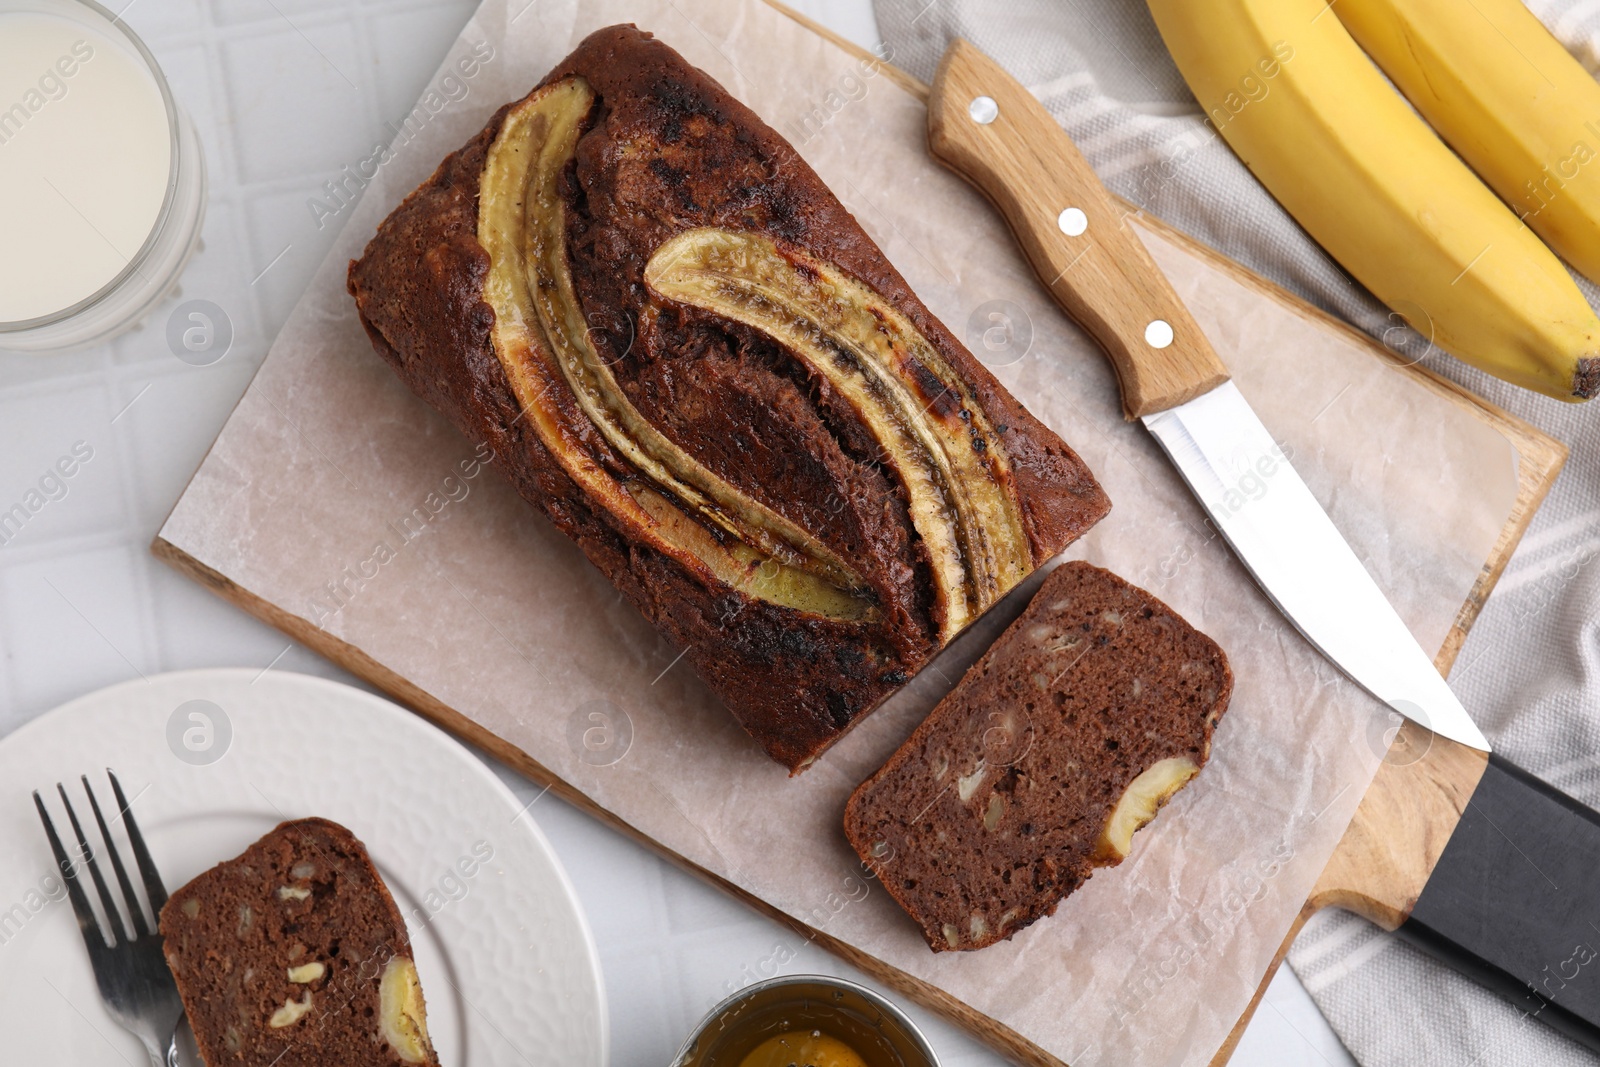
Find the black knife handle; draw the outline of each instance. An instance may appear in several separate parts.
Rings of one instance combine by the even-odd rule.
[[[1520,1011],[1600,1052],[1600,815],[1498,756],[1490,755],[1486,770],[1399,933],[1426,951],[1510,1000]]]

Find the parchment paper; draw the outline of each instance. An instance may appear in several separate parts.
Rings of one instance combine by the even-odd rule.
[[[392,147],[333,251],[275,343],[267,361],[160,535],[250,592],[325,629],[513,744],[658,843],[824,932],[942,990],[1052,1055],[1076,1065],[1204,1064],[1236,1021],[1369,781],[1383,750],[1388,715],[1312,653],[1205,528],[1199,509],[1141,427],[1122,422],[1111,371],[1096,350],[1049,302],[989,206],[925,156],[925,108],[886,77],[759,2],[640,0],[486,0]],[[1129,862],[1098,874],[1053,917],[982,953],[934,955],[854,857],[839,827],[845,796],[887,755],[1024,599],[1014,597],[798,780],[766,760],[665,644],[562,537],[473,456],[473,448],[405,390],[371,350],[344,292],[344,271],[385,214],[503,102],[521,96],[588,30],[622,20],[644,25],[705,68],[797,145],[934,309],[1029,407],[1082,453],[1115,501],[1111,515],[1071,550],[1153,590],[1227,649],[1239,682],[1206,771],[1143,833]],[[1508,515],[1515,493],[1515,451],[1499,433],[1333,331],[1313,325],[1173,246],[1150,241],[1246,393],[1427,648],[1438,648]],[[488,47],[470,77],[458,63]]]

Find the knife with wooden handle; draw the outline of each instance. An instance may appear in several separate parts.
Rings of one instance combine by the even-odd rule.
[[[1126,416],[1144,421],[1245,566],[1284,614],[1330,661],[1412,723],[1399,734],[1410,745],[1381,769],[1373,787],[1417,801],[1417,811],[1399,814],[1392,826],[1358,813],[1307,906],[1345,906],[1408,938],[1584,1044],[1600,1050],[1600,901],[1589,888],[1600,881],[1600,816],[1493,754],[1476,726],[1232,382],[1228,372],[1075,144],[1027,90],[971,44],[957,39],[944,56],[928,99],[931,154],[974,185],[1000,210],[1039,277],[1066,312],[1102,346],[1117,372]],[[1271,471],[1268,491],[1255,500],[1230,491],[1248,473]]]
[[[1074,143],[1034,98],[999,66],[967,42],[957,40],[942,59],[928,102],[931,154],[977,187],[1000,209],[1035,270],[1064,309],[1104,347],[1118,375],[1127,418],[1141,420],[1160,444],[1246,567],[1289,620],[1335,664],[1394,711],[1438,733],[1487,753],[1490,746],[1232,381],[1226,368]],[[1260,482],[1265,490],[1245,496],[1239,487]]]

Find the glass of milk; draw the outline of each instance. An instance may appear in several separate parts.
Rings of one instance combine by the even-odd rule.
[[[0,349],[40,351],[80,347],[97,343],[134,324],[173,288],[199,237],[207,195],[203,156],[192,123],[177,107],[156,61],[138,37],[109,12],[90,0],[0,0]]]

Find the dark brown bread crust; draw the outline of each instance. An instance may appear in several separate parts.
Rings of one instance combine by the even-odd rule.
[[[1014,473],[1028,531],[1040,561],[1051,558],[1103,515],[1109,504],[1087,468],[1071,449],[1013,398],[924,305],[866,232],[788,142],[702,71],[691,66],[667,46],[631,26],[615,26],[592,33],[546,80],[546,84],[574,74],[588,79],[603,103],[596,127],[580,146],[577,177],[588,203],[588,218],[573,225],[574,248],[590,251],[578,276],[587,308],[611,316],[611,327],[597,332],[613,342],[630,334],[615,318],[617,309],[635,305],[643,288],[642,267],[651,250],[674,234],[700,225],[755,229],[800,247],[862,281],[903,312],[953,366],[997,426]],[[618,152],[622,145],[651,147],[648,155]]]
[[[926,309],[860,227],[787,143],[713,81],[667,47],[629,25],[593,33],[543,84],[575,74],[587,79],[599,99],[564,185],[574,288],[593,328],[591,338],[636,407],[667,436],[711,470],[809,531],[860,569],[885,619],[872,629],[779,608],[703,578],[631,536],[607,510],[591,506],[522,417],[490,337],[495,315],[480,295],[490,259],[476,238],[478,182],[510,104],[391,215],[350,270],[349,286],[374,347],[420,397],[449,417],[472,440],[487,444],[520,493],[547,514],[664,634],[686,650],[689,661],[769,755],[792,770],[803,767],[926,663],[939,644],[928,592],[927,557],[909,521],[903,487],[875,461],[872,444],[826,385],[809,379],[798,361],[758,332],[689,307],[652,308],[641,275],[650,254],[666,237],[701,225],[755,229],[833,263],[880,292],[918,327],[966,382],[1001,434],[1035,563],[1047,560],[1104,515],[1110,504],[1080,459],[1011,397]],[[591,427],[584,444],[611,470],[627,465]],[[555,401],[574,409],[570,393]]]
[[[206,871],[173,894],[158,916],[166,954],[202,1057],[208,1067],[327,1067],[414,1067],[415,1062],[438,1067],[431,1048],[423,1060],[409,1062],[381,1038],[379,988],[385,968],[393,957],[412,958],[404,920],[360,841],[336,822],[312,818],[282,823],[239,856]],[[310,1005],[295,1021],[274,1028],[269,1021],[287,1002],[302,1003],[309,995]],[[290,968],[321,963],[322,973],[301,983],[290,979]]]
[[[845,834],[891,895],[917,922],[933,951],[983,948],[1050,914],[1100,866],[1118,863],[1095,846],[1119,798],[1141,771],[1174,756],[1204,766],[1214,727],[1232,695],[1232,673],[1220,648],[1148,593],[1099,568],[1077,561],[1059,566],[1045,581],[1029,606],[882,768],[855,791],[845,808]]]

